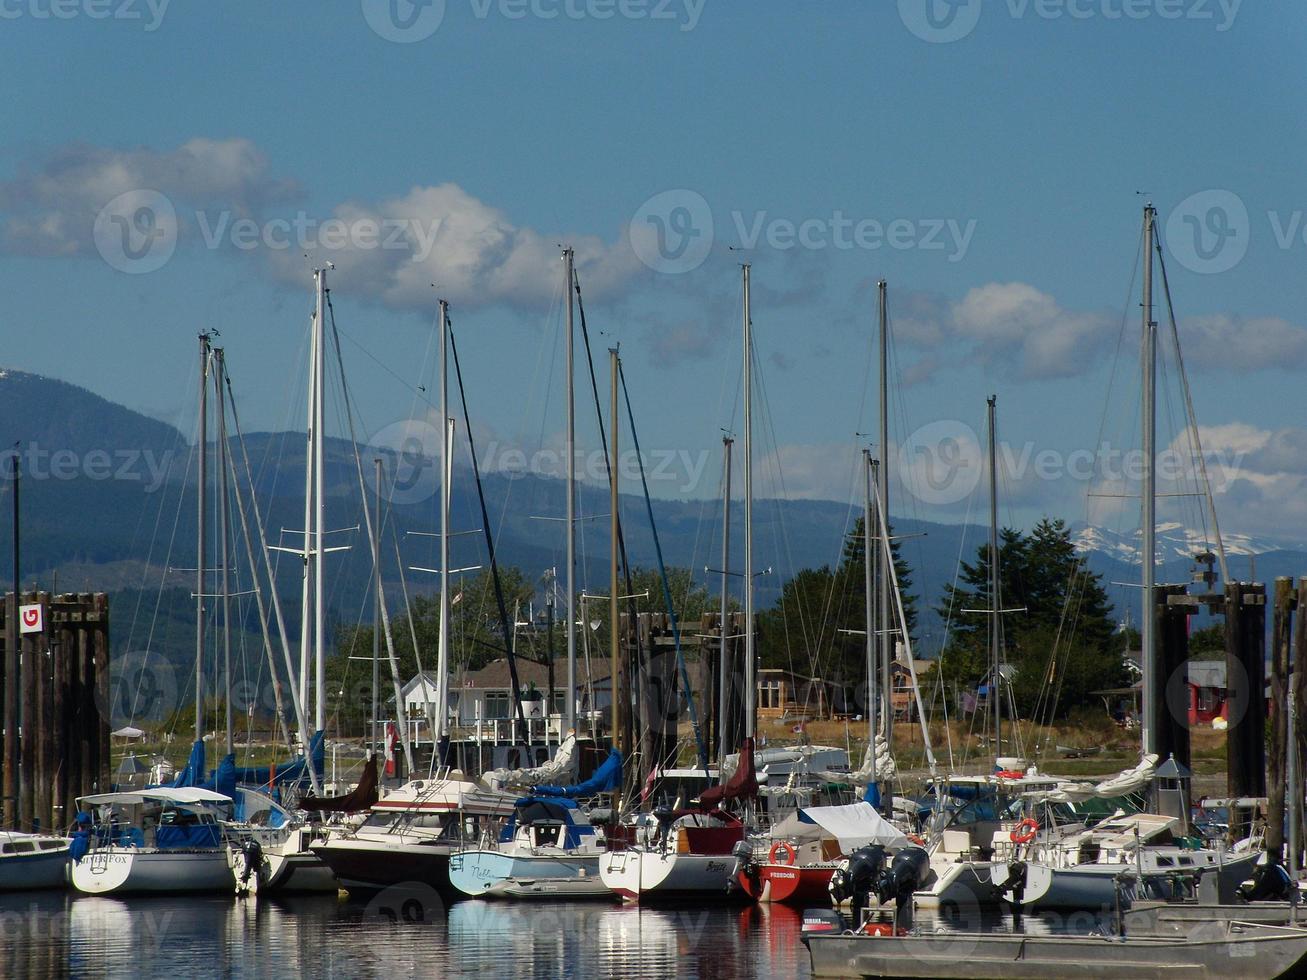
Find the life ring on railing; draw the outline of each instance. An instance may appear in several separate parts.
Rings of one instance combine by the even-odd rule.
[[[797,856],[794,847],[785,841],[778,841],[772,845],[768,857],[769,863],[775,864],[790,865],[794,864]]]
[[[1019,770],[1012,770],[1007,769],[1000,770],[995,773],[996,778],[1001,779],[1021,779],[1025,778],[1025,773]]]
[[[1024,818],[1010,833],[1010,841],[1016,844],[1027,844],[1033,841],[1037,835],[1039,828],[1039,822],[1032,818]]]
[[[913,844],[919,846],[925,846],[926,842],[924,838],[916,834],[909,833],[905,835],[908,841]]]

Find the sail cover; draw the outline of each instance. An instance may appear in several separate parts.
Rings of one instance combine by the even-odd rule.
[[[534,792],[536,796],[547,797],[560,797],[574,799],[593,796],[599,793],[614,791],[620,788],[622,779],[623,756],[617,749],[611,749],[609,755],[587,780],[571,786],[536,786]]]
[[[880,815],[870,803],[863,801],[849,805],[804,808],[800,811],[803,818],[813,822],[829,835],[837,839],[842,851],[847,854],[860,847],[876,844],[892,847],[901,847],[909,843],[907,837]]]
[[[850,772],[842,772],[838,770],[822,770],[815,773],[819,778],[834,782],[841,782],[857,784],[866,784],[872,781],[873,772],[877,780],[886,780],[894,778],[897,768],[884,735],[876,735],[874,742],[875,753],[873,766],[873,745],[869,743],[861,766],[858,770]]]
[[[559,784],[569,779],[576,770],[576,734],[569,734],[559,745],[552,759],[539,767],[516,769],[501,768],[487,771],[481,777],[482,783],[492,790],[502,790],[509,786],[529,787],[545,784]]]
[[[1160,759],[1156,754],[1145,754],[1136,766],[1095,784],[1068,780],[1060,781],[1054,791],[1048,794],[1048,799],[1065,802],[1097,798],[1114,798],[1143,792],[1154,777]]]
[[[754,744],[752,738],[745,738],[742,742],[738,766],[728,780],[717,786],[709,787],[700,796],[700,805],[705,808],[717,806],[729,799],[752,798],[757,797],[758,789],[754,761]]]
[[[336,812],[351,813],[368,809],[378,801],[378,769],[376,757],[372,754],[363,767],[357,787],[349,793],[332,797],[323,797],[303,796],[299,803],[300,809],[313,812]]]

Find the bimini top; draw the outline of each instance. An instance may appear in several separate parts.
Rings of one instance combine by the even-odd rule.
[[[229,805],[233,803],[231,797],[209,790],[196,787],[159,787],[143,790],[99,794],[78,798],[79,809],[82,805],[103,805],[108,804],[131,805],[151,802],[181,804],[220,803]]]

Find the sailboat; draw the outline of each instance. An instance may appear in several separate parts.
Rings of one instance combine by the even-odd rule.
[[[737,901],[747,897],[741,890],[731,888],[737,863],[733,850],[745,837],[745,823],[723,806],[732,800],[747,807],[758,797],[758,784],[755,771],[754,738],[756,683],[754,679],[754,628],[752,442],[752,332],[750,298],[750,265],[742,266],[743,301],[744,413],[743,435],[745,531],[744,554],[744,707],[745,731],[735,770],[725,781],[702,792],[697,806],[679,811],[660,809],[641,824],[635,846],[610,851],[600,863],[600,876],[605,885],[627,901],[645,904],[693,899],[726,901],[729,894]]]
[[[1216,875],[1219,893],[1228,896],[1253,873],[1260,854],[1251,845],[1232,852],[1222,844],[1198,849],[1187,848],[1174,838],[1185,834],[1187,814],[1118,814],[1097,826],[1071,836],[1042,839],[1036,834],[1024,842],[1014,830],[1010,840],[1018,845],[1010,861],[995,863],[991,878],[1007,902],[1030,908],[1100,908],[1113,906],[1119,875],[1134,873],[1146,892],[1150,878],[1164,891],[1159,897],[1172,897],[1165,879],[1176,873]],[[1157,324],[1153,318],[1153,282],[1156,210],[1149,204],[1144,207],[1142,296],[1143,456],[1141,577],[1142,581],[1141,651],[1145,674],[1141,764],[1133,774],[1144,789],[1153,779],[1186,780],[1190,774],[1172,758],[1158,765],[1155,707],[1152,688],[1158,656],[1155,620],[1156,598],[1156,399]],[[1103,790],[1065,783],[1056,790],[1057,798],[1104,795]]]
[[[865,644],[867,691],[867,746],[862,767],[852,772],[818,764],[804,774],[817,788],[841,783],[864,787],[863,805],[853,810],[883,825],[869,838],[814,833],[815,815],[831,808],[808,806],[773,827],[769,834],[753,838],[739,849],[738,885],[754,899],[803,905],[826,904],[830,898],[828,889],[835,872],[846,866],[852,840],[902,846],[914,843],[875,811],[877,805],[893,813],[893,797],[889,789],[897,770],[891,751],[893,738],[892,667],[898,646],[911,671],[912,649],[894,564],[886,507],[888,461],[873,459],[869,448],[861,452],[864,492],[863,523],[865,631]],[[880,425],[882,445],[888,443],[888,329],[887,282],[878,282],[879,361],[881,390]],[[929,769],[933,775],[936,765],[914,670],[912,684]],[[810,746],[814,760],[822,754]]]

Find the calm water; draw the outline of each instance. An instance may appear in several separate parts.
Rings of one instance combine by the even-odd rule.
[[[448,910],[423,895],[385,893],[367,904],[323,896],[279,900],[212,897],[110,899],[54,893],[0,896],[0,978],[280,977],[332,978],[467,977],[596,977],[789,978],[809,976],[807,953],[799,941],[800,913],[781,907],[652,910],[595,903],[547,904],[464,902]]]

